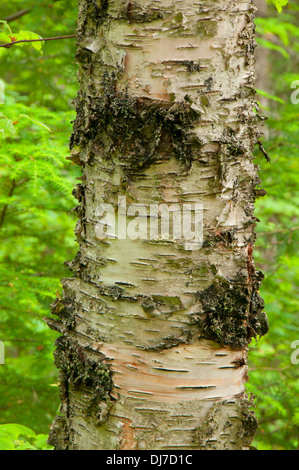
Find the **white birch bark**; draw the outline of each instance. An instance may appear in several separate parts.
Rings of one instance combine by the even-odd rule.
[[[244,449],[249,447],[256,429],[256,421],[245,391],[247,376],[247,347],[252,337],[266,333],[268,327],[258,289],[262,275],[255,270],[252,254],[255,237],[254,201],[257,194],[258,168],[253,161],[252,150],[259,137],[254,99],[254,6],[252,0],[138,0],[131,2],[124,0],[80,0],[78,31],[79,92],[71,158],[82,166],[82,184],[77,187],[76,194],[79,200],[77,234],[81,250],[70,265],[75,277],[63,280],[64,296],[55,302],[52,313],[59,319],[48,319],[49,325],[63,333],[57,344],[56,363],[61,372],[61,415],[53,425],[50,442],[58,449]],[[103,239],[99,233],[99,208],[103,202],[116,205],[120,196],[126,198],[128,204],[144,204],[147,208],[154,204],[202,204],[204,209],[204,243],[200,249],[191,250],[180,240]]]

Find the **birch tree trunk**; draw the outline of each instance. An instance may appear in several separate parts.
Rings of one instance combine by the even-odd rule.
[[[249,448],[257,427],[257,422],[244,386],[247,379],[247,347],[252,338],[266,333],[269,327],[258,290],[263,276],[254,268],[253,253],[255,234],[254,200],[260,194],[258,168],[253,161],[252,151],[259,137],[258,116],[254,110],[254,3],[250,0],[89,0],[80,0],[78,27],[79,94],[76,101],[77,115],[71,140],[71,159],[82,166],[82,183],[74,190],[80,204],[77,208],[79,219],[76,231],[80,249],[74,261],[68,263],[75,277],[63,280],[63,299],[56,299],[48,324],[62,334],[57,343],[55,359],[60,372],[61,411],[52,426],[50,442],[57,449],[95,449],[110,450],[221,449],[236,450]],[[101,235],[99,228],[102,214],[99,209],[104,202],[117,206],[119,197],[126,198],[127,204],[141,204],[148,208],[156,204],[203,204],[204,234],[202,247],[194,250],[183,240],[125,238]],[[134,222],[131,213],[126,220],[127,226]]]

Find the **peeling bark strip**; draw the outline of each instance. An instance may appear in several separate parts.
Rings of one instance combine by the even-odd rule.
[[[266,333],[268,329],[263,302],[258,293],[262,275],[255,270],[252,256],[255,237],[254,202],[259,193],[258,167],[253,163],[252,149],[259,139],[257,116],[254,112],[254,8],[252,0],[135,0],[80,0],[78,31],[79,93],[76,101],[77,116],[71,141],[71,159],[83,168],[82,182],[74,192],[80,204],[76,209],[79,219],[76,232],[81,251],[69,265],[75,276],[63,281],[64,289],[63,299],[55,302],[52,312],[57,318],[48,320],[49,325],[62,333],[55,356],[61,377],[61,414],[53,425],[50,441],[58,449],[240,449],[249,447],[256,429],[256,421],[244,388],[247,377],[247,347],[252,338]],[[204,204],[204,244],[200,250],[188,251],[180,241],[97,239],[98,209],[103,202],[117,205],[119,196],[125,196],[131,204]]]

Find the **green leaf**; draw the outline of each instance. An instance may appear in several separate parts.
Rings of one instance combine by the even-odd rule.
[[[52,133],[51,129],[47,126],[41,122],[36,120],[32,118],[27,115],[23,114],[20,114],[18,118],[23,117],[44,128],[51,133]]]
[[[270,94],[265,91],[260,89],[256,89],[256,91],[259,95],[264,97],[270,100],[272,100],[280,103],[283,104],[286,102],[281,98],[277,96],[273,95]]]
[[[272,0],[272,1],[276,7],[279,13],[281,13],[283,7],[287,5],[288,4],[288,0]]]
[[[15,448],[14,443],[10,436],[9,435],[5,433],[0,431],[0,450],[14,450]]]
[[[16,34],[16,39],[17,41],[24,40],[31,40],[42,39],[40,38],[42,37],[37,34],[30,31],[25,31],[21,30],[20,32]],[[39,41],[35,42],[27,43],[42,54],[43,48],[43,43],[42,41]],[[22,46],[26,43],[18,45]]]
[[[266,49],[274,50],[282,54],[283,56],[284,57],[288,59],[290,56],[290,54],[282,47],[268,40],[261,38],[257,38],[257,43],[263,47],[268,48]]]
[[[10,33],[10,35],[13,35],[12,31],[7,21],[3,20],[0,20],[0,24],[4,24],[5,27],[7,27]]]
[[[1,32],[0,35],[0,44],[4,44],[12,42],[11,41],[11,39],[7,33]]]
[[[6,433],[9,436],[14,440],[18,439],[21,436],[31,437],[35,437],[36,435],[34,431],[27,427],[19,424],[12,424],[14,423],[10,424],[0,425],[0,432]]]
[[[14,135],[16,134],[16,130],[14,126],[13,121],[7,118],[1,113],[0,114],[0,134],[2,134],[2,137],[5,138],[9,136]]]
[[[27,442],[21,444],[16,446],[15,450],[38,450],[34,446]]]
[[[52,450],[53,448],[53,447],[47,444],[48,436],[48,435],[43,434],[39,434],[36,439],[35,444],[35,445],[38,449],[45,450]]]

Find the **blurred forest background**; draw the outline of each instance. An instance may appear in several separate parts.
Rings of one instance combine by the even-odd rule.
[[[72,103],[77,91],[75,53],[75,39],[62,40],[0,48],[0,88],[5,84],[5,104],[0,104],[0,339],[4,341],[6,349],[6,365],[0,365],[0,449],[30,448],[46,449],[46,436],[59,405],[56,370],[53,364],[54,334],[43,321],[60,289],[60,278],[70,275],[63,262],[73,259],[77,249],[74,236],[75,218],[70,211],[77,205],[71,193],[80,178],[80,170],[67,160],[69,139],[75,114]],[[292,83],[299,78],[299,1],[273,0],[267,7],[263,4],[256,22],[259,48],[257,65],[259,113],[268,117],[264,129],[263,146],[271,157],[271,164],[267,162],[260,149],[256,148],[256,162],[261,168],[262,186],[269,194],[257,201],[256,216],[260,219],[255,257],[256,264],[266,275],[262,290],[271,327],[270,333],[250,348],[250,381],[247,387],[256,397],[256,412],[261,424],[253,446],[261,450],[295,450],[299,448],[299,366],[291,363],[292,343],[299,339],[299,304],[298,289],[299,267],[299,195],[298,190],[299,168],[299,104],[291,104]],[[0,43],[4,44],[14,39],[48,37],[76,34],[77,0],[11,0],[1,2],[0,11],[0,30]]]

